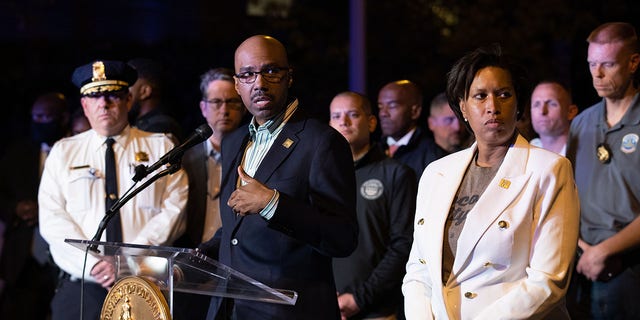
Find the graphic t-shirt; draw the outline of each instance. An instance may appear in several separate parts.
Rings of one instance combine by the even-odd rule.
[[[468,214],[473,208],[486,188],[497,172],[499,165],[492,167],[479,167],[474,160],[467,169],[467,170],[455,197],[445,224],[445,236],[443,242],[442,277],[443,284],[446,284],[449,279],[454,262],[457,248],[457,242],[462,231]]]

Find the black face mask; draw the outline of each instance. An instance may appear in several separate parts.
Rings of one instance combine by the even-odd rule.
[[[55,121],[47,123],[38,123],[32,122],[30,130],[31,132],[31,138],[34,142],[39,143],[45,142],[49,145],[53,145],[53,143],[65,136],[65,131],[61,124]]]

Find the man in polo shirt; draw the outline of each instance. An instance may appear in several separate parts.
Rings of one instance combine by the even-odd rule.
[[[640,277],[640,182],[640,151],[637,146],[640,141],[640,76],[638,69],[640,62],[640,46],[635,29],[631,24],[619,22],[601,24],[587,37],[588,47],[587,60],[595,89],[602,100],[579,114],[571,123],[567,153],[574,166],[576,183],[579,192],[581,212],[580,235],[578,245],[581,253],[576,265],[576,280],[583,276],[588,281],[580,283],[585,286],[575,291],[588,293],[585,300],[576,299],[578,304],[584,306],[584,314],[574,313],[581,311],[570,308],[574,318],[619,319],[640,319]]]

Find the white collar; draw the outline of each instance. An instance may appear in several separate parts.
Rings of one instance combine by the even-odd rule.
[[[403,137],[398,140],[397,141],[390,136],[388,136],[386,141],[388,146],[395,145],[407,145],[409,142],[412,136],[416,130],[415,126],[413,129],[406,133]]]

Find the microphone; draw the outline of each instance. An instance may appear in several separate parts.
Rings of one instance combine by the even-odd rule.
[[[135,169],[135,173],[133,180],[137,182],[144,178],[150,173],[158,169],[162,166],[168,163],[172,164],[178,161],[180,161],[185,151],[198,144],[204,141],[212,135],[213,131],[208,124],[204,124],[195,129],[195,132],[190,136],[179,146],[175,147],[163,156],[155,163],[148,167],[143,165],[137,166]]]

